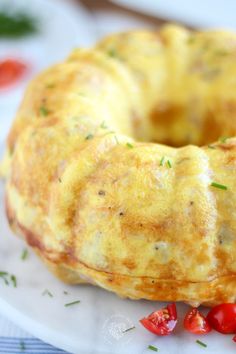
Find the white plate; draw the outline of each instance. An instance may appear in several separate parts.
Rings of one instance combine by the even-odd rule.
[[[178,304],[179,323],[174,334],[168,337],[157,337],[146,331],[139,323],[139,319],[156,309],[163,306],[163,303],[143,301],[133,301],[120,298],[113,294],[89,285],[68,286],[55,279],[46,269],[37,257],[30,251],[29,257],[23,261],[21,255],[25,246],[24,242],[14,236],[8,226],[4,210],[4,185],[0,181],[0,271],[6,271],[17,276],[17,288],[7,286],[0,280],[0,312],[22,328],[28,332],[48,343],[72,353],[81,354],[137,354],[152,353],[146,347],[151,344],[159,348],[159,354],[200,354],[204,353],[213,354],[235,354],[235,345],[230,336],[226,336],[213,332],[205,336],[195,336],[183,331],[182,324],[184,314],[187,310],[187,305]],[[208,344],[208,348],[203,348],[196,343],[197,338]],[[80,303],[70,307],[64,307],[65,304],[79,299]],[[53,297],[42,295],[45,289],[49,290]],[[124,330],[133,326],[137,328],[123,334]],[[63,291],[69,292],[66,296]]]
[[[235,19],[236,9],[236,0],[199,0],[196,2],[189,0],[117,0],[113,0],[115,3],[129,7],[157,17],[169,20],[179,21],[194,27],[221,27],[236,29],[236,23]]]
[[[10,9],[24,10],[36,17],[39,22],[39,32],[33,36],[25,37],[19,40],[0,40],[0,60],[8,57],[19,58],[30,64],[30,71],[23,81],[16,85],[12,88],[5,91],[0,90],[0,141],[4,138],[11,124],[12,119],[18,106],[27,83],[33,76],[44,68],[55,63],[63,60],[71,51],[75,47],[91,45],[95,40],[95,30],[92,19],[77,0],[77,4],[71,0],[11,0],[9,5],[9,0],[0,0],[0,9],[10,7]]]

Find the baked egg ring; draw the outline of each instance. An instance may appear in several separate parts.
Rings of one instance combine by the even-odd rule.
[[[228,138],[236,135],[236,34],[220,31],[193,32],[181,27],[169,25],[158,31],[137,31],[112,35],[104,39],[93,48],[75,50],[66,61],[49,68],[30,83],[9,135],[6,153],[0,169],[6,180],[6,209],[9,222],[14,231],[23,237],[56,275],[64,281],[73,284],[89,282],[128,298],[171,301],[183,301],[196,305],[235,302],[236,293],[236,138]]]

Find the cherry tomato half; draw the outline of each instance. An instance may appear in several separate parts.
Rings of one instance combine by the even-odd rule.
[[[211,331],[211,327],[209,324],[207,319],[201,314],[197,308],[191,308],[187,313],[184,319],[184,328],[188,331],[194,334],[205,334]]]
[[[211,326],[213,328],[217,331],[224,334],[235,334],[236,332],[236,304],[229,303],[225,303],[214,307],[211,309],[207,316],[207,319]]]
[[[23,63],[17,60],[11,59],[5,59],[7,60],[0,61],[0,88],[4,88],[14,83],[20,79],[23,75],[27,69],[26,64]]]
[[[173,330],[176,325],[177,321],[177,316],[176,305],[173,303],[164,308],[156,311],[152,313],[147,317],[144,318],[140,320],[140,322],[146,329],[155,334],[158,335],[162,336],[170,334]]]

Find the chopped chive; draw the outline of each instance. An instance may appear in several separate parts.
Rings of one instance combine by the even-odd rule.
[[[220,184],[216,182],[212,182],[210,185],[213,187],[224,190],[227,190],[229,188],[227,186]]]
[[[170,169],[172,166],[171,162],[169,161],[171,160],[167,160],[167,164]]]
[[[202,346],[203,347],[207,347],[207,345],[201,341],[200,340],[196,340],[196,343]]]
[[[107,54],[111,57],[117,57],[117,53],[115,49],[114,48],[110,48],[107,52]]]
[[[93,138],[95,136],[92,134],[88,134],[85,139],[85,140],[89,140]]]
[[[218,140],[222,143],[225,143],[228,138],[229,137],[222,137]]]
[[[2,278],[4,281],[5,285],[9,286],[7,285],[9,285],[9,281],[4,277]]]
[[[122,332],[125,333],[132,330],[136,328],[134,325],[133,327],[127,328],[127,329]]]
[[[68,295],[68,292],[67,291],[63,291],[64,294],[67,295]]]
[[[0,15],[0,37],[3,38],[16,39],[34,34],[39,30],[37,21],[34,16],[32,16],[22,11],[8,11],[11,10],[5,7],[7,6],[1,6]]]
[[[14,148],[13,147],[9,147],[8,149],[10,157],[11,156],[12,156],[14,152]]]
[[[102,129],[107,129],[108,127],[105,122],[104,120],[100,126]]]
[[[42,294],[42,296],[47,295],[50,297],[53,297],[53,294],[47,289],[45,289]]]
[[[67,303],[63,306],[67,307],[80,303],[80,300],[78,300],[73,302]]]
[[[109,132],[105,133],[105,135],[112,134],[116,133],[114,132],[116,131],[107,131]]]
[[[160,166],[163,166],[165,158],[165,156],[163,156],[160,161]]]
[[[47,116],[50,112],[45,106],[41,106],[39,110],[41,115],[43,116]]]
[[[216,149],[217,148],[213,145],[209,144],[208,147],[208,148],[212,149]]]
[[[55,84],[51,83],[47,85],[46,84],[46,88],[54,88],[55,86]]]
[[[223,49],[217,49],[219,50],[215,50],[214,54],[216,55],[223,56],[230,54],[229,53],[229,52]]]
[[[148,349],[156,352],[158,351],[158,348],[154,346],[150,345],[149,344]]]
[[[134,147],[131,143],[127,142],[129,143],[126,143],[126,146],[129,148],[133,148]]]
[[[9,282],[6,277],[8,276],[8,273],[5,274],[5,272],[0,272],[3,274],[0,274],[0,276],[4,282],[6,284],[4,285],[9,285]]]
[[[26,348],[25,345],[24,341],[21,340],[19,344],[20,348],[21,351],[25,351]]]
[[[58,179],[59,183],[62,183],[62,181],[60,177]]]
[[[0,271],[0,277],[1,277],[5,284],[6,285],[8,286],[9,284],[9,282],[7,278],[9,275],[10,274],[4,271]]]
[[[119,143],[117,136],[115,135],[114,137],[117,143],[118,145]]]
[[[8,274],[8,273],[4,271],[0,271],[0,276],[7,276]]]
[[[12,274],[10,278],[12,282],[14,287],[16,288],[17,286],[17,281],[15,276],[13,275]]]
[[[22,260],[26,260],[28,257],[28,251],[29,250],[25,249],[22,251],[21,258]]]
[[[8,286],[10,282],[11,281],[14,287],[17,287],[17,281],[15,275],[10,274],[4,271],[0,271],[0,279],[1,277],[4,282],[6,286],[7,285]]]

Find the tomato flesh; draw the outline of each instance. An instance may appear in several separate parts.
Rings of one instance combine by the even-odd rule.
[[[168,335],[172,332],[176,325],[177,321],[177,316],[176,305],[173,303],[164,308],[151,313],[149,316],[144,318],[140,320],[140,322],[146,329],[155,334],[161,336]]]
[[[235,343],[236,341],[236,334],[232,339]]]
[[[5,59],[7,60],[0,61],[0,88],[4,88],[12,84],[13,84],[21,78],[27,69],[26,64],[17,60],[11,59]]]
[[[208,320],[212,328],[213,328],[217,331],[224,334],[235,334],[236,332],[236,304],[229,303],[225,303],[225,304],[218,305],[212,308],[209,312],[207,316],[207,320]]]
[[[197,308],[191,308],[187,313],[184,319],[184,328],[188,331],[194,334],[205,334],[210,332],[211,331],[211,327],[208,321],[203,314],[201,314]]]

